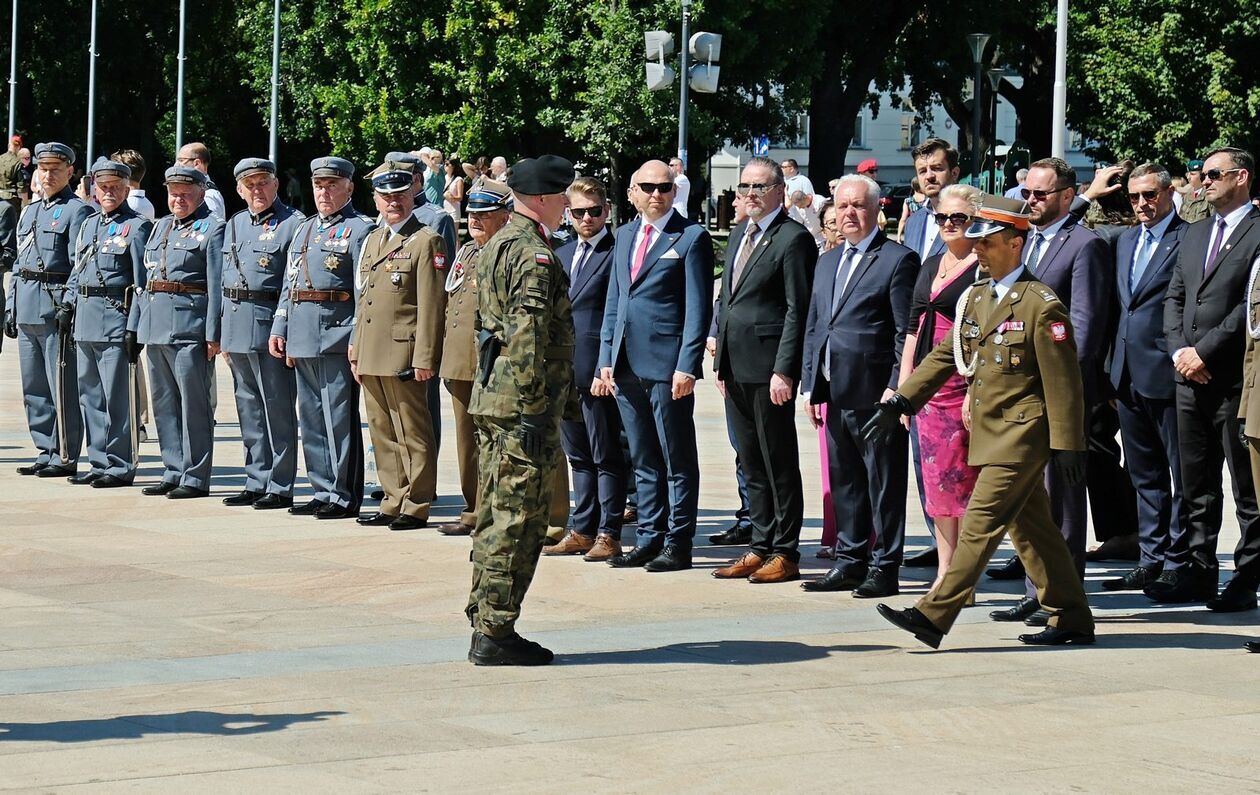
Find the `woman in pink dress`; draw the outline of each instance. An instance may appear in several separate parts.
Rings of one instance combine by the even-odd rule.
[[[969,384],[956,372],[914,418],[918,435],[927,514],[932,517],[936,530],[939,564],[933,589],[939,584],[952,559],[957,542],[960,523],[974,487],[978,470],[967,464],[969,437],[962,415]],[[973,241],[964,236],[979,191],[970,185],[953,185],[942,190],[937,200],[935,219],[947,251],[925,261],[914,290],[909,327],[912,331],[906,338],[899,381],[903,383],[927,354],[952,333],[958,299],[977,278],[978,264],[972,251]]]

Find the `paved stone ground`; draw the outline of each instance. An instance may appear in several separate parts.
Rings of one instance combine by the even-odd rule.
[[[1258,790],[1254,739],[1260,732],[1260,659],[1240,649],[1256,633],[1255,614],[1219,618],[1200,609],[1155,609],[1140,596],[1100,594],[1097,582],[1114,569],[1091,567],[1090,591],[1101,618],[1096,648],[1028,650],[1014,640],[1021,628],[990,623],[986,611],[1012,603],[1018,589],[988,584],[940,652],[930,652],[879,620],[872,604],[841,594],[806,594],[796,586],[714,582],[708,572],[733,552],[700,546],[692,572],[654,575],[568,559],[544,559],[527,603],[521,630],[558,651],[557,664],[545,669],[476,669],[465,661],[469,631],[461,613],[469,581],[468,540],[444,538],[429,530],[401,533],[221,506],[217,498],[182,503],[141,496],[137,489],[106,492],[14,475],[14,466],[29,459],[14,346],[7,340],[0,370],[0,789],[184,792],[403,791],[617,792],[786,790],[797,786],[942,792]],[[702,535],[726,527],[735,497],[731,457],[716,391],[710,381],[701,384],[698,414],[703,472]],[[215,497],[240,488],[242,459],[226,367],[221,365]],[[808,575],[826,570],[813,556],[819,532],[817,447],[801,421],[810,517],[804,545]],[[911,604],[930,573],[908,569],[897,605]],[[142,481],[152,482],[160,470],[155,442],[144,445]],[[441,493],[455,494],[454,455],[442,450]],[[912,512],[912,547],[925,540],[921,520]],[[1230,521],[1221,548],[1231,550],[1238,528]],[[455,499],[446,496],[437,518],[454,516]]]

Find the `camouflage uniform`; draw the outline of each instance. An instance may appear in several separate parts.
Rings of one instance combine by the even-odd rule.
[[[1207,202],[1205,189],[1200,188],[1196,196],[1193,191],[1188,191],[1185,195],[1180,209],[1179,214],[1184,221],[1191,223],[1210,217],[1213,208]]]
[[[577,403],[573,365],[574,335],[567,279],[534,221],[516,213],[506,226],[488,241],[478,257],[478,314],[480,365],[469,408],[478,429],[479,495],[473,553],[473,582],[466,612],[474,628],[495,639],[511,635],[536,567],[545,536],[560,440],[559,421],[576,417]],[[544,414],[547,424],[542,453],[531,458],[522,447],[522,416]]]

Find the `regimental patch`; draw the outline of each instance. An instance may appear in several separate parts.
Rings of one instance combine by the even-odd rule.
[[[535,253],[535,259],[536,263],[540,264],[547,265],[551,264],[551,259],[547,254],[543,253]]]
[[[1062,342],[1068,339],[1068,333],[1066,324],[1062,322],[1054,322],[1050,324],[1050,328],[1052,339],[1057,343]]]
[[[436,252],[433,256],[433,265],[435,269],[441,270],[445,270],[447,266],[447,262],[445,254],[441,252]]]

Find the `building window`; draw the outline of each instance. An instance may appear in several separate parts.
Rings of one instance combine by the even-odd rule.
[[[923,141],[923,131],[918,115],[911,110],[902,112],[900,130],[900,149],[908,151],[912,149]]]
[[[809,113],[798,113],[794,115],[792,126],[784,138],[772,141],[771,146],[775,149],[809,149]]]
[[[863,149],[867,148],[866,139],[866,124],[865,113],[860,113],[855,117],[854,124],[853,135],[850,148],[856,148]]]

